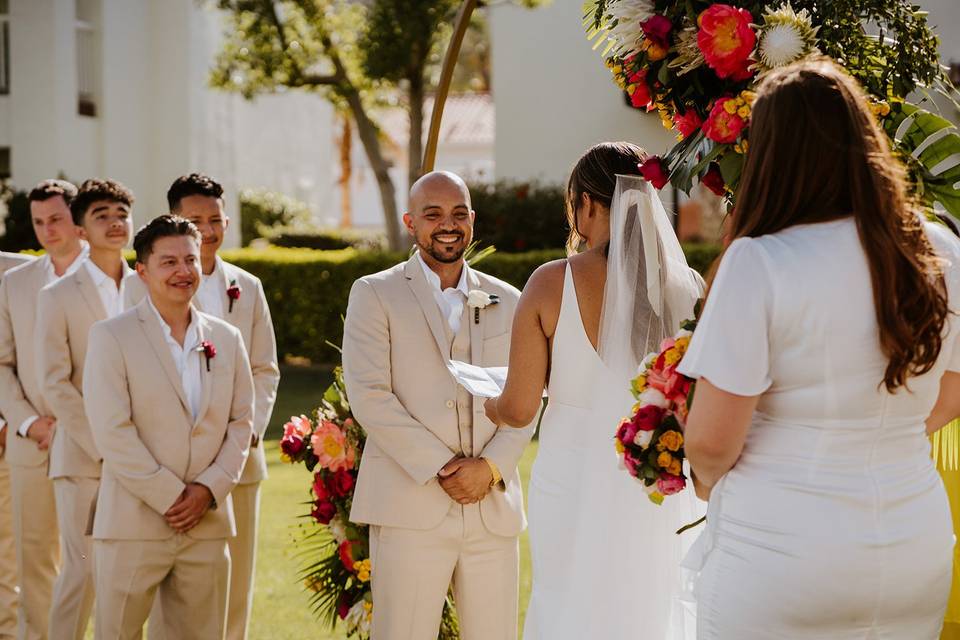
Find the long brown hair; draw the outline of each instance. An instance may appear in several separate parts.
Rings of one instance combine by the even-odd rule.
[[[821,59],[794,64],[772,72],[761,83],[752,112],[748,152],[731,222],[731,237],[754,237],[774,233],[791,226],[853,216],[870,268],[881,350],[889,360],[882,383],[890,393],[905,385],[908,377],[926,373],[934,366],[942,346],[942,332],[948,309],[941,264],[926,236],[915,206],[908,200],[904,168],[891,153],[888,141],[870,110],[868,99],[856,81],[830,60]]]
[[[568,253],[574,254],[583,240],[577,228],[576,212],[584,193],[588,194],[591,198],[609,208],[615,191],[617,175],[640,175],[639,165],[647,159],[647,153],[640,147],[631,142],[604,142],[591,147],[578,161],[572,170],[568,182],[566,193],[566,212],[569,231],[567,246]]]

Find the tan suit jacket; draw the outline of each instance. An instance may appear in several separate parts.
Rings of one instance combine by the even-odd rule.
[[[436,481],[436,474],[455,454],[482,456],[494,462],[504,477],[504,487],[494,489],[480,503],[481,518],[488,531],[503,536],[517,536],[526,525],[517,464],[535,428],[499,429],[484,415],[483,398],[473,399],[454,381],[445,364],[450,358],[453,339],[415,255],[409,261],[382,272],[359,279],[353,284],[346,316],[343,355],[345,381],[353,413],[369,436],[362,460],[350,519],[376,525],[428,530],[440,525],[453,502]],[[508,361],[512,321],[520,293],[511,285],[467,267],[469,287],[500,296],[500,303],[479,311],[480,323],[475,323],[473,310],[465,305],[460,333],[468,332],[470,362],[483,366],[505,366]]]
[[[104,463],[93,527],[94,539],[160,540],[175,536],[163,517],[188,483],[197,482],[209,487],[217,503],[187,535],[197,539],[226,538],[236,533],[229,493],[238,481],[248,454],[253,418],[253,380],[240,333],[225,322],[198,312],[199,340],[210,340],[216,349],[209,373],[201,364],[202,396],[198,418],[194,419],[159,320],[145,300],[129,311],[94,325],[89,338],[89,355],[85,367],[83,398],[97,448],[103,456]]]
[[[35,352],[34,332],[36,324],[36,301],[38,293],[45,286],[45,268],[43,260],[33,260],[6,272],[0,282],[0,413],[11,427],[7,441],[7,460],[11,465],[33,467],[44,465],[48,462],[48,452],[39,450],[32,440],[13,435],[21,424],[32,416],[53,415],[44,400],[37,375],[37,360]]]
[[[252,447],[239,484],[248,484],[261,481],[267,477],[267,466],[262,441],[273,411],[280,376],[275,335],[268,303],[260,280],[252,274],[225,261],[221,261],[225,290],[234,282],[241,288],[240,298],[235,301],[231,310],[229,300],[224,300],[223,308],[225,312],[224,320],[239,330],[248,354],[255,387],[255,402],[254,429],[257,434],[258,446]],[[146,288],[139,276],[134,275],[125,285],[126,307],[133,306],[146,296]],[[195,296],[194,305],[202,311],[207,312]]]
[[[35,339],[38,375],[42,393],[57,420],[57,427],[50,454],[50,476],[100,478],[101,457],[94,442],[85,410],[82,396],[84,363],[86,358],[90,329],[95,323],[108,318],[90,271],[85,266],[42,289],[38,297]],[[124,264],[124,269],[128,276],[132,270]]]
[[[32,256],[13,253],[0,251],[0,277],[11,269],[36,259]],[[15,425],[7,425],[7,435],[8,439],[15,438],[20,424]],[[0,451],[0,457],[5,452],[5,448]],[[3,413],[0,413],[1,418]]]

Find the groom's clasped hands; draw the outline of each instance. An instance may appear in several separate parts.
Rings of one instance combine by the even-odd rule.
[[[490,466],[484,459],[476,457],[463,457],[457,456],[452,459],[438,472],[437,477],[440,485],[451,498],[462,505],[472,504],[481,500],[488,494],[493,484],[494,477]]]

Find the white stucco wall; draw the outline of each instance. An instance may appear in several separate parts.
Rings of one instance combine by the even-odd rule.
[[[506,3],[490,7],[493,91],[496,109],[495,172],[498,178],[525,179],[538,178],[552,182],[564,182],[571,167],[590,146],[603,141],[629,140],[657,154],[669,147],[674,138],[662,127],[658,116],[641,113],[625,104],[598,52],[592,50],[581,26],[581,0],[554,0],[550,6],[531,11]]]

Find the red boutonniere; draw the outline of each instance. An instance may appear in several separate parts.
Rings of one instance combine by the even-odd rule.
[[[210,372],[210,362],[216,355],[216,349],[212,342],[205,340],[204,339],[196,349],[198,352],[202,352],[206,360],[206,370]]]
[[[242,290],[235,279],[231,280],[226,292],[229,302],[228,313],[232,313],[234,303],[240,298]]]

